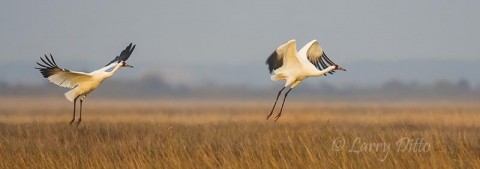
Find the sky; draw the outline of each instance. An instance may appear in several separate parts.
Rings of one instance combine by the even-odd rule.
[[[399,1],[302,1],[268,0],[262,1],[248,0],[232,2],[219,0],[185,1],[64,1],[57,0],[40,1],[20,1],[6,0],[0,6],[0,78],[5,81],[16,83],[37,83],[45,81],[32,67],[41,55],[52,53],[59,65],[72,70],[85,71],[93,71],[105,65],[131,42],[138,45],[128,62],[136,67],[131,70],[122,70],[119,78],[133,78],[148,74],[157,74],[172,83],[200,84],[214,82],[221,84],[270,84],[265,60],[278,46],[291,39],[297,39],[298,49],[313,39],[317,39],[329,57],[344,68],[359,67],[356,63],[380,63],[387,62],[410,63],[421,59],[425,69],[430,69],[429,61],[439,61],[457,63],[480,63],[478,51],[480,23],[480,1],[467,1],[433,0],[415,1],[411,0]],[[369,78],[369,81],[383,81],[389,78],[395,78],[399,72],[374,69],[376,64],[366,65],[369,69],[360,69],[349,71],[347,75],[338,74],[338,81],[351,82],[363,79],[358,76],[365,76],[367,71],[382,71],[382,78]],[[479,77],[471,77],[476,70],[472,67],[461,71],[471,73],[459,78],[480,82]],[[452,64],[447,70],[461,76],[460,65]],[[449,76],[442,77],[441,72],[429,71],[434,78],[451,80]],[[425,74],[408,80],[422,80],[430,74]],[[375,76],[375,72],[369,72],[369,76]]]

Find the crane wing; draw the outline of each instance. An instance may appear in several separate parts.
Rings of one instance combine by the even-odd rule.
[[[330,66],[337,65],[327,57],[324,51],[321,47],[317,41],[313,42],[315,43],[312,43],[307,52],[307,58],[317,69],[322,70],[327,68]],[[336,72],[332,70],[332,71],[327,72],[331,74],[335,73]]]
[[[57,85],[68,88],[75,88],[80,82],[85,81],[91,78],[91,76],[85,73],[72,71],[62,68],[58,67],[58,66],[55,62],[52,55],[50,53],[50,58],[45,55],[45,58],[40,57],[41,61],[42,59],[43,64],[37,63],[40,67],[34,69],[38,69],[41,73],[43,77],[48,79],[51,82]]]
[[[295,40],[291,40],[286,43],[280,46],[270,55],[266,61],[266,64],[268,64],[270,73],[273,71],[283,67],[297,66],[300,64],[296,55],[297,54],[296,47],[296,42]]]
[[[126,61],[130,56],[135,48],[136,45],[133,45],[133,47],[131,42],[126,48],[126,49],[123,50],[119,56],[117,56],[111,61],[105,66],[107,66],[115,62],[119,63],[121,61]]]

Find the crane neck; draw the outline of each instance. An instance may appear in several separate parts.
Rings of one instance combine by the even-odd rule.
[[[319,71],[313,74],[312,76],[321,76],[329,72],[330,71],[334,70],[335,68],[335,66],[329,66],[329,67],[321,71]]]
[[[114,75],[122,66],[123,65],[119,63],[119,64],[116,65],[112,71],[106,73],[108,74],[107,77],[110,77]]]

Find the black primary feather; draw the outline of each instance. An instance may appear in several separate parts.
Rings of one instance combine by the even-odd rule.
[[[336,65],[335,63],[328,58],[324,52],[322,52],[322,54],[318,57],[307,57],[308,59],[317,69],[322,70],[323,70],[329,67],[330,66]],[[335,73],[335,71],[332,70],[327,73],[331,74]],[[327,75],[326,73],[325,76]]]
[[[54,65],[58,67],[58,66],[55,61],[51,53],[50,55],[51,59]]]
[[[39,58],[41,59],[43,63],[36,62],[37,65],[41,67],[39,68],[34,68],[39,70],[44,78],[47,78],[52,75],[59,71],[68,71],[70,70],[63,69],[58,67],[58,66],[55,62],[52,55],[50,53],[50,58],[46,55],[45,54],[45,59],[41,57]]]
[[[325,59],[327,62],[328,63],[331,65],[335,65],[335,63],[328,58],[325,53],[323,53],[322,58],[326,58]]]
[[[126,61],[130,56],[133,52],[134,48],[135,50],[136,45],[134,45],[131,43],[126,47],[127,48],[123,50],[119,56],[117,56],[111,61],[105,66],[107,66],[115,62]]]
[[[272,71],[282,66],[283,64],[283,58],[279,57],[277,52],[275,50],[269,57],[265,63],[269,65],[268,69],[269,67],[269,72],[272,73]]]

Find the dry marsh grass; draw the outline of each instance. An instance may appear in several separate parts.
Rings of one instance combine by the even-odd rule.
[[[71,115],[71,104],[62,100],[14,99],[0,98],[0,168],[480,168],[480,104],[460,102],[399,102],[395,103],[383,102],[348,103],[336,102],[289,102],[282,117],[278,123],[263,120],[270,108],[270,102],[260,101],[120,101],[89,100],[85,105],[82,124],[77,128],[68,125]]]

